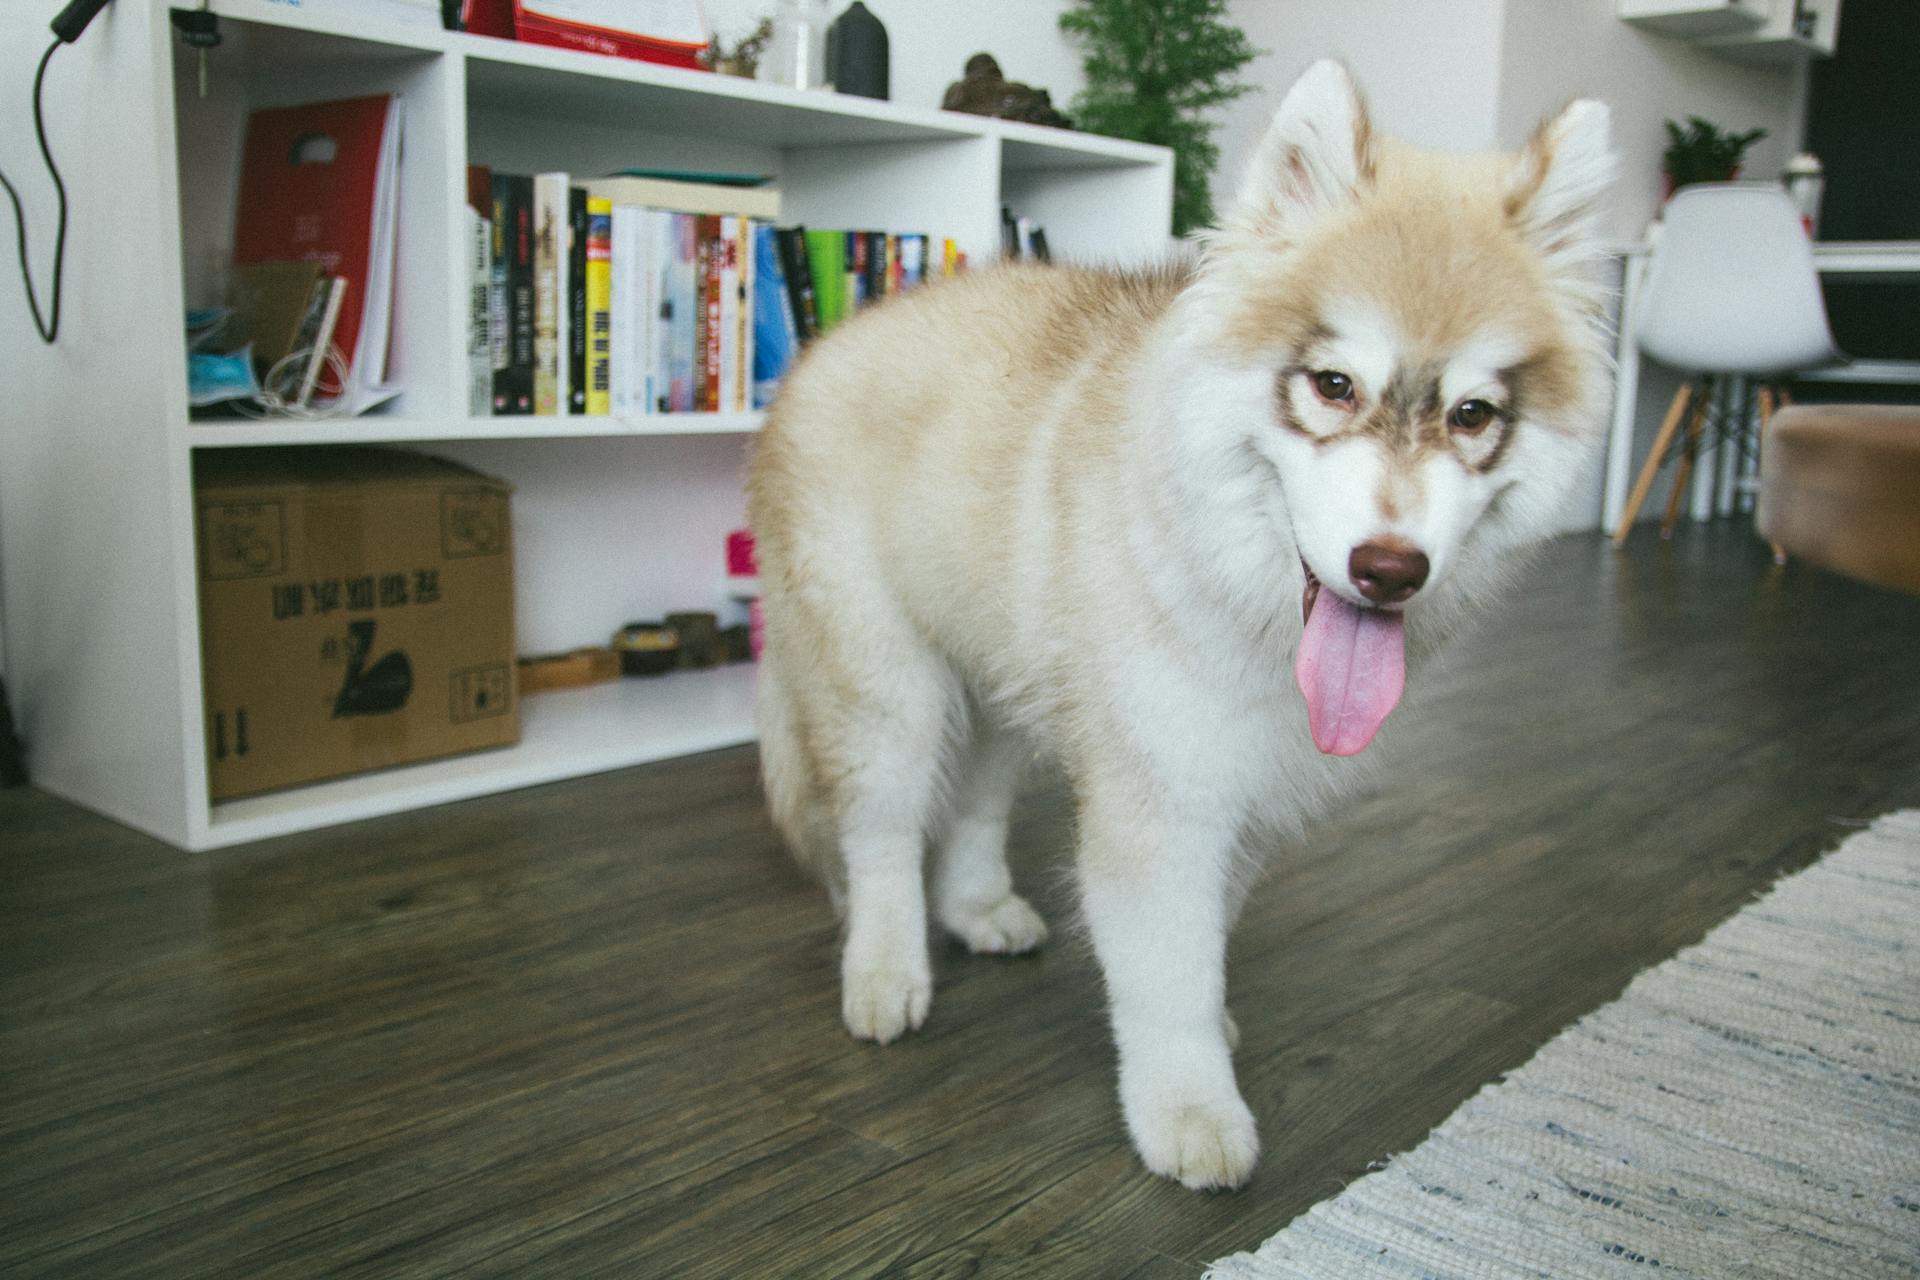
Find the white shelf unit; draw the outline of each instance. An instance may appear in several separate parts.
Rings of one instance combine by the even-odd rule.
[[[1623,20],[1664,35],[1695,41],[1717,55],[1737,61],[1767,65],[1784,65],[1834,55],[1842,0],[1618,0],[1618,16]]]
[[[513,482],[519,648],[542,653],[599,641],[625,620],[695,607],[739,614],[724,574],[724,533],[743,523],[742,467],[759,415],[671,415],[648,418],[471,418],[465,413],[463,251],[458,230],[468,162],[504,171],[597,173],[638,165],[769,172],[783,189],[784,221],[950,235],[980,265],[996,256],[1002,202],[1043,222],[1060,257],[1123,263],[1151,260],[1169,247],[1172,155],[1155,147],[413,27],[341,19],[264,0],[215,0],[224,42],[208,55],[208,97],[159,0],[118,0],[52,65],[46,98],[52,143],[73,201],[61,341],[40,345],[15,298],[0,299],[0,347],[10,379],[0,427],[0,654],[36,784],[191,850],[214,847],[751,740],[751,667],[692,673],[525,698],[520,745],[217,804],[207,801],[191,470],[196,450],[337,442],[425,447]],[[218,299],[231,236],[244,120],[251,109],[373,92],[404,94],[405,124],[393,372],[407,390],[372,416],[333,422],[192,421],[186,413],[182,309]],[[27,84],[57,3],[35,0],[0,13],[0,83]],[[39,186],[30,150],[9,148],[6,167]],[[35,235],[52,225],[51,200],[28,191]]]
[[[1837,45],[1842,0],[1773,0],[1768,19],[1757,29],[1737,36],[1708,39],[1702,43],[1715,54],[1738,61],[1768,65],[1784,65],[1833,56]]]

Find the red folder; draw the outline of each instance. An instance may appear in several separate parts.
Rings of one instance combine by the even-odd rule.
[[[362,365],[355,358],[372,264],[376,192],[384,134],[389,126],[391,95],[375,96],[254,112],[249,120],[242,163],[233,258],[237,265],[277,261],[317,261],[323,273],[344,277],[346,288],[333,341],[357,373]]]

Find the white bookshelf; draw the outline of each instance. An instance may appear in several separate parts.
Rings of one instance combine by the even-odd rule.
[[[1044,223],[1057,256],[1107,262],[1147,261],[1168,247],[1172,156],[1161,148],[433,30],[330,17],[324,0],[296,8],[266,0],[215,0],[224,42],[208,56],[208,97],[157,0],[116,0],[78,43],[56,55],[46,94],[52,142],[73,201],[61,343],[40,345],[16,296],[0,298],[0,338],[10,390],[0,413],[0,648],[36,784],[189,849],[207,849],[751,740],[751,666],[669,676],[525,698],[520,745],[215,804],[207,801],[191,476],[195,451],[327,442],[417,447],[463,461],[514,483],[517,614],[521,652],[555,651],[601,641],[625,620],[698,607],[742,617],[738,589],[724,574],[724,533],[744,523],[740,480],[759,414],[476,419],[465,412],[462,210],[467,166],[593,174],[641,164],[775,174],[788,222],[915,231],[955,239],[976,264],[996,256],[1002,202]],[[394,372],[407,389],[375,414],[345,422],[191,421],[186,414],[182,309],[216,299],[232,231],[240,140],[251,109],[372,92],[403,93],[405,116]],[[34,0],[0,14],[0,83],[27,85],[57,3]],[[26,185],[41,277],[53,212],[28,139],[3,151],[8,174]]]

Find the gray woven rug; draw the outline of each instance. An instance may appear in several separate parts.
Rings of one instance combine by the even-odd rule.
[[[1920,1276],[1920,810],[1882,818],[1808,870],[1784,880],[1692,948],[1635,978],[1621,998],[1562,1032],[1523,1067],[1471,1098],[1417,1147],[1305,1213],[1258,1250],[1214,1263],[1208,1280],[1340,1280],[1344,1277],[1650,1279],[1656,1276],[1799,1280]]]

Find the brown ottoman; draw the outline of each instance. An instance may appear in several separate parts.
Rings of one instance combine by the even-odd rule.
[[[1789,555],[1879,585],[1920,593],[1920,407],[1820,405],[1787,407],[1773,416],[1765,440],[1757,518],[1760,534]]]

